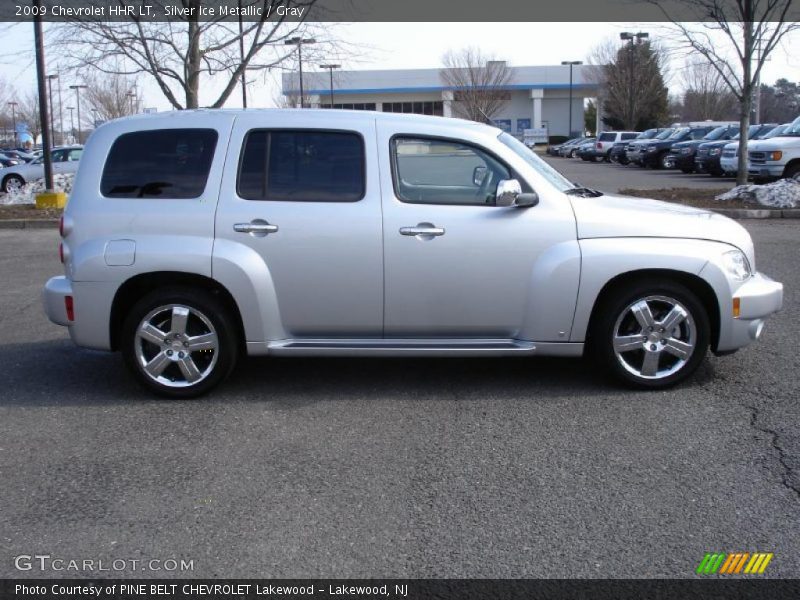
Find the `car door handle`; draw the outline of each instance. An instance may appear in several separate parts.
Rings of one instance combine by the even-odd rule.
[[[233,225],[234,231],[241,233],[247,233],[257,237],[262,237],[271,233],[275,233],[279,230],[278,226],[259,219],[258,219],[248,223],[237,223]]]
[[[426,224],[426,225],[421,224],[415,227],[401,227],[399,231],[401,235],[408,236],[441,236],[445,234],[445,229]]]

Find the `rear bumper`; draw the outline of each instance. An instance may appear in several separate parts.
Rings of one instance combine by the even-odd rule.
[[[740,307],[739,317],[732,317],[732,305],[728,307],[727,313],[723,313],[723,319],[717,351],[722,352],[733,350],[743,347],[759,339],[767,317],[780,310],[783,304],[783,285],[760,273],[756,273],[752,278],[742,285],[734,292],[732,300],[738,299]]]
[[[45,312],[47,316],[53,323],[64,326],[68,326],[73,323],[68,317],[66,307],[66,298],[73,295],[72,285],[69,279],[63,276],[58,276],[50,279],[46,284],[42,294],[42,298]]]

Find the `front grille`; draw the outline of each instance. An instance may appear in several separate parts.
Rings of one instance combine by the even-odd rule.
[[[708,155],[709,154],[709,150],[707,149],[700,149],[697,154],[698,154],[698,157],[704,157]]]
[[[749,152],[749,156],[750,160],[759,160],[763,161],[766,160],[766,153],[764,152],[754,151],[756,152]]]
[[[738,156],[738,150],[734,149],[724,149],[722,155],[723,157],[732,158]]]

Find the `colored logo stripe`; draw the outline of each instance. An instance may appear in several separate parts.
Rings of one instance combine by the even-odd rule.
[[[696,574],[700,575],[723,574],[763,574],[774,555],[773,553],[744,553],[706,553],[696,570]]]

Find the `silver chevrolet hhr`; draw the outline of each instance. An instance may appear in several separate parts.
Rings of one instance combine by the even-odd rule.
[[[120,351],[135,377],[149,390],[170,398],[192,397],[209,391],[231,372],[240,355],[310,356],[579,356],[589,351],[622,381],[641,387],[658,389],[681,381],[696,369],[710,347],[716,354],[728,354],[760,337],[766,317],[782,307],[783,286],[756,271],[752,239],[740,224],[712,212],[666,203],[607,195],[570,183],[512,136],[493,127],[456,119],[335,110],[201,110],[124,118],[98,127],[86,147],[61,226],[64,275],[47,281],[43,299],[49,319],[67,327],[77,346]]]

